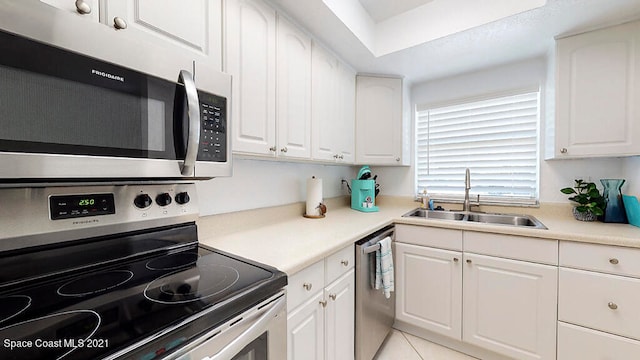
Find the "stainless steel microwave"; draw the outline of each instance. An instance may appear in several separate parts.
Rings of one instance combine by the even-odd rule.
[[[232,168],[230,120],[231,77],[222,73],[205,74],[217,82],[215,92],[197,87],[190,69],[175,69],[175,81],[172,81],[5,31],[0,31],[0,183],[124,181],[157,180],[192,180],[231,175]]]

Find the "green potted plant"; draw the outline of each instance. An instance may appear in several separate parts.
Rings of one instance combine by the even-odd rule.
[[[595,221],[597,217],[603,215],[606,204],[605,200],[598,190],[596,186],[593,182],[585,182],[581,179],[576,179],[575,184],[573,188],[569,187],[559,190],[563,193],[569,195],[573,195],[568,199],[578,204],[573,209],[573,214],[576,219],[582,221]]]

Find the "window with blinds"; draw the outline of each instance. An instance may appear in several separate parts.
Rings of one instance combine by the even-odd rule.
[[[416,125],[417,143],[417,189],[419,193],[425,188],[431,196],[438,199],[461,199],[464,194],[465,169],[469,167],[471,174],[471,199],[475,200],[478,194],[482,202],[533,204],[537,203],[539,178],[538,144],[539,132],[539,90],[436,108],[418,108]]]

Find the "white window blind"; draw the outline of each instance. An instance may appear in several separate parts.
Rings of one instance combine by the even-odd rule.
[[[465,169],[469,167],[471,174],[471,188],[472,200],[479,194],[481,201],[530,204],[538,201],[538,147],[539,91],[535,91],[442,107],[419,110],[417,114],[417,181],[418,193],[426,188],[433,198],[454,199],[463,197]]]

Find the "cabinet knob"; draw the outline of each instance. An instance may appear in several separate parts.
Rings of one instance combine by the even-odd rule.
[[[327,306],[327,302],[326,300],[322,300],[318,302],[320,303],[319,304],[323,306],[321,307],[325,307]]]
[[[336,294],[331,294],[330,293],[329,298],[334,301],[336,300],[337,296]]]
[[[84,15],[92,13],[91,12],[91,8],[87,3],[82,0],[76,0],[75,4],[77,12],[80,14]]]
[[[615,265],[619,264],[619,260],[616,258],[610,258],[609,261],[611,264]]]
[[[345,159],[344,158],[344,155],[340,155],[337,157],[341,160]]]
[[[333,157],[334,159],[338,159],[338,154],[334,154]]]
[[[565,154],[569,151],[568,150],[567,148],[562,148],[560,151],[560,153]]]
[[[618,305],[612,302],[609,302],[608,305],[609,308],[613,310],[616,310],[618,307]]]
[[[280,150],[281,152],[286,153],[288,150],[286,146],[281,149]]]
[[[466,262],[467,264],[471,264],[472,262],[472,260],[471,259],[467,259]]]
[[[458,261],[459,263],[459,259],[454,257],[453,260],[453,261],[457,263]]]
[[[277,148],[275,146],[271,146],[269,149],[270,152],[276,152]]]
[[[312,284],[310,283],[304,283],[303,286],[304,289],[308,291],[310,291],[312,288]]]
[[[120,30],[125,29],[127,28],[127,24],[125,20],[119,17],[115,17],[113,20],[115,28]]]
[[[400,162],[401,158],[400,157],[396,157],[395,161],[398,162]]]
[[[343,260],[342,259],[341,264],[346,267],[349,265],[349,261],[347,260]]]

